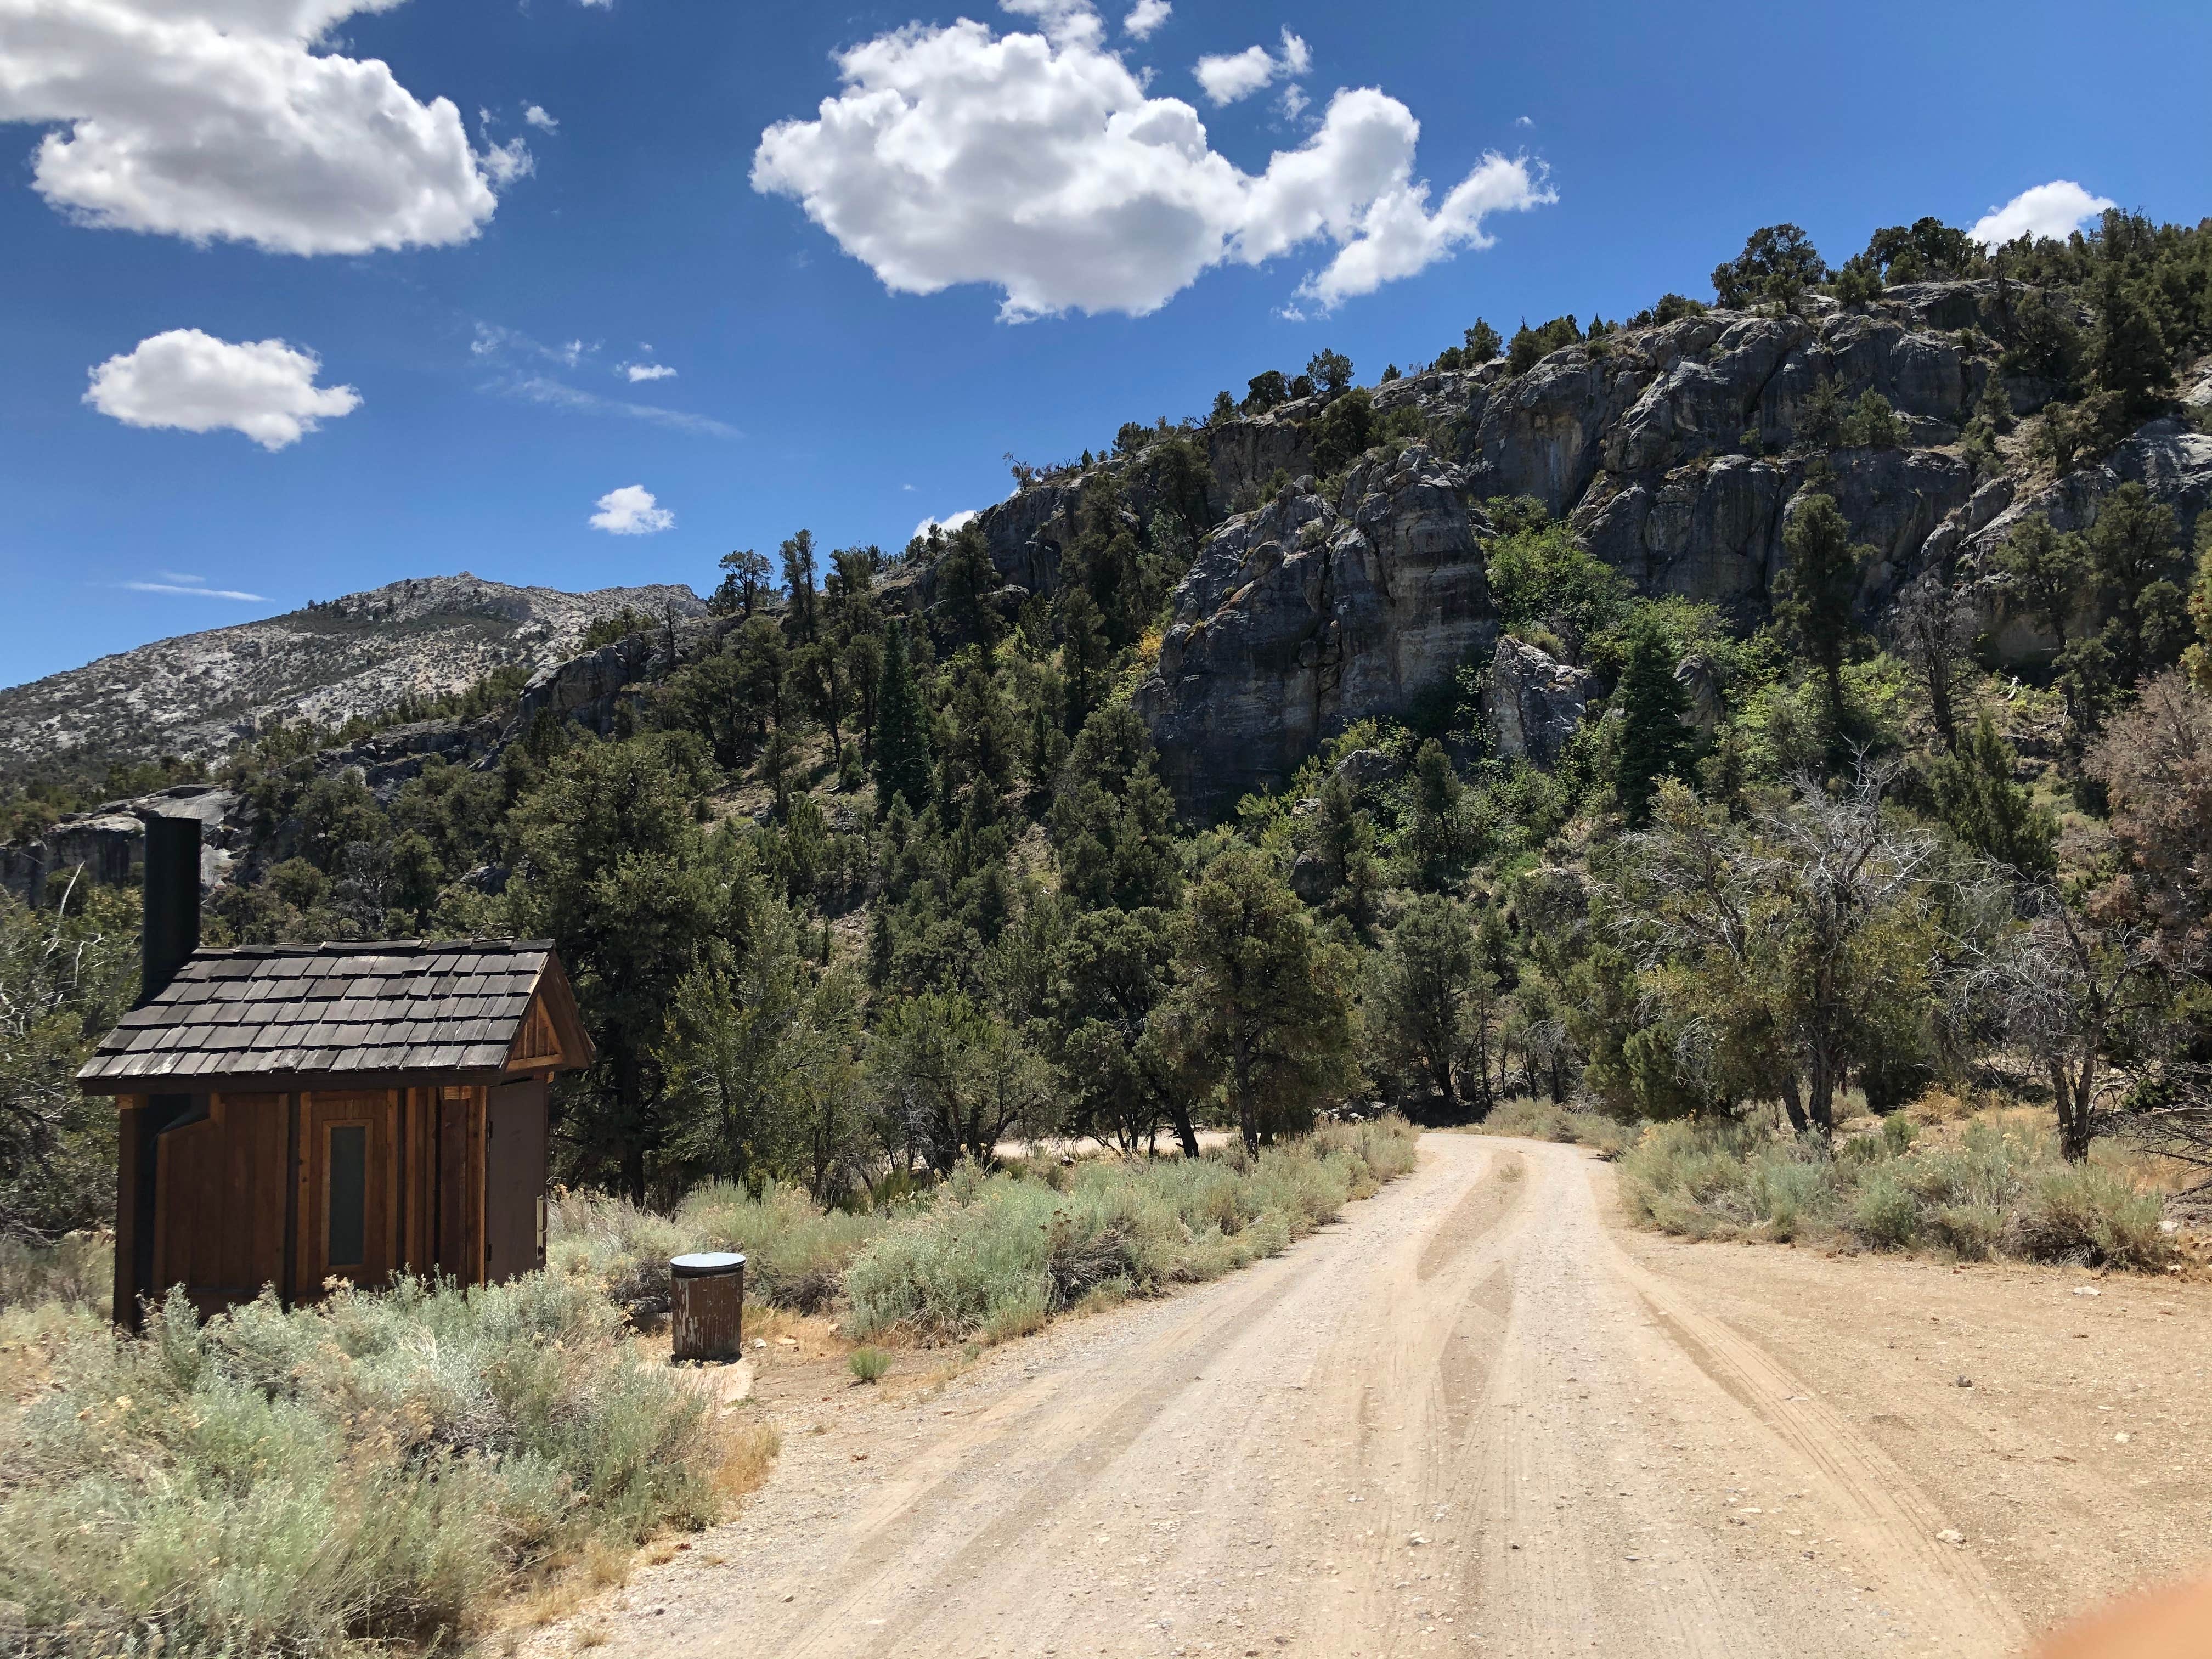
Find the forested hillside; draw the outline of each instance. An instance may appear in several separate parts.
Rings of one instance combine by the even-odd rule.
[[[211,933],[240,940],[507,931],[558,941],[600,1056],[560,1103],[564,1175],[663,1200],[708,1177],[795,1180],[830,1202],[896,1164],[946,1170],[1011,1136],[1066,1131],[1137,1148],[1219,1121],[1255,1146],[1346,1102],[1383,1098],[1430,1121],[1478,1118],[1509,1093],[1580,1099],[1623,1120],[1730,1120],[1765,1103],[1820,1142],[1847,1098],[1887,1112],[1936,1085],[2048,1110],[2069,1157],[2115,1127],[2191,1160],[2212,1162],[2205,919],[2212,911],[2212,234],[2110,214],[2096,234],[1984,250],[1934,220],[1885,231],[1833,269],[1793,226],[1764,228],[1713,275],[1711,304],[1667,294],[1635,318],[1491,325],[1366,383],[1333,351],[1221,394],[1204,418],[1129,422],[1095,454],[1016,470],[1012,498],[894,556],[871,547],[732,552],[705,619],[632,616],[531,686],[339,751],[315,728],[271,728],[222,769],[231,876],[210,900]],[[98,1217],[107,1202],[99,1135],[64,1083],[76,1051],[127,994],[126,906],[47,878],[39,908],[7,902],[9,1226],[49,1232]]]

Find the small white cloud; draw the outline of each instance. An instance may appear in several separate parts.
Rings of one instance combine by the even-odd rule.
[[[201,584],[198,578],[188,578],[180,582],[159,582],[142,580],[129,580],[112,585],[120,589],[135,592],[212,599],[238,602],[266,603],[265,596],[242,591],[211,588]]]
[[[902,483],[901,488],[902,491],[907,493],[915,493],[915,487],[910,483]]]
[[[1303,88],[1293,82],[1285,86],[1278,101],[1279,112],[1285,121],[1295,121],[1308,106],[1309,100]]]
[[[1094,46],[1103,39],[1103,28],[1091,0],[1000,0],[1000,9],[1010,14],[1034,17],[1047,37],[1056,41],[1070,41]]]
[[[654,495],[639,484],[616,489],[599,498],[596,505],[599,510],[588,520],[592,526],[614,535],[643,535],[664,532],[675,526],[673,512],[658,506]]]
[[[1528,129],[1532,128],[1534,125],[1532,118],[1525,114],[1516,118],[1514,124],[1517,128]]]
[[[340,418],[356,410],[363,400],[352,386],[319,387],[313,383],[321,366],[316,356],[276,339],[242,343],[228,343],[196,329],[172,331],[145,339],[130,353],[116,356],[92,369],[84,403],[129,426],[201,432],[234,428],[274,453],[295,442],[325,419]]]
[[[1314,297],[1369,291],[1359,283],[1405,275],[1460,246],[1483,246],[1482,214],[1555,200],[1532,163],[1492,156],[1452,191],[1434,220],[1425,210],[1429,186],[1413,173],[1419,125],[1404,104],[1372,88],[1338,92],[1304,143],[1274,153],[1263,173],[1246,174],[1212,149],[1196,108],[1181,99],[1151,96],[1141,76],[1079,32],[994,35],[986,25],[965,19],[943,27],[902,27],[846,50],[837,60],[843,87],[810,119],[781,121],[763,132],[750,175],[757,191],[788,196],[894,292],[930,295],[960,283],[986,283],[1002,290],[1001,319],[1017,322],[1070,311],[1150,313],[1212,266],[1232,261],[1255,266],[1316,241],[1340,250],[1328,270],[1312,277]],[[1311,62],[1304,45],[1286,37],[1284,61]],[[1386,231],[1394,243],[1389,258],[1365,245]]]
[[[1136,3],[1123,19],[1123,28],[1127,34],[1139,40],[1147,39],[1168,20],[1172,11],[1171,0],[1138,0]]]
[[[956,532],[980,517],[979,510],[971,509],[955,513],[941,520],[932,518],[926,519],[917,525],[912,533],[915,538],[926,537],[933,528],[947,534]]]
[[[536,168],[535,157],[519,137],[503,144],[489,144],[477,158],[486,177],[495,189],[502,190],[519,179],[533,175]]]
[[[672,367],[659,364],[639,363],[629,363],[621,366],[621,371],[632,384],[656,381],[677,377],[678,372]]]
[[[228,239],[294,254],[352,253],[467,241],[495,211],[495,189],[527,172],[514,148],[477,155],[450,100],[419,100],[379,58],[350,57],[332,32],[350,15],[389,10],[402,0],[0,0],[0,123],[27,123],[43,130],[31,161],[33,185],[51,205],[85,225],[179,236],[196,242]]]
[[[2076,182],[2056,180],[2028,189],[2000,207],[1993,209],[1970,228],[1969,236],[1987,247],[1997,246],[2025,234],[2063,240],[2084,221],[2116,207],[2116,202],[2093,194]]]
[[[1281,52],[1273,55],[1263,46],[1255,46],[1238,54],[1202,57],[1192,71],[1210,100],[1218,107],[1235,103],[1274,83],[1279,79],[1295,79],[1311,70],[1311,54],[1306,42],[1285,27],[1281,32]]]
[[[524,111],[523,119],[526,125],[550,133],[558,130],[560,122],[540,106],[531,103]]]

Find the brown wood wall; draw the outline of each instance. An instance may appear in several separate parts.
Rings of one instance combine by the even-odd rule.
[[[159,1297],[181,1283],[204,1315],[251,1299],[271,1284],[290,1302],[318,1299],[330,1278],[377,1285],[396,1270],[443,1276],[472,1285],[540,1265],[523,1256],[517,1221],[508,1215],[496,1265],[489,1259],[487,1182],[496,1163],[504,1212],[536,1206],[521,1189],[533,1181],[542,1193],[545,1170],[544,1084],[523,1084],[532,1101],[510,1100],[499,1120],[507,1144],[490,1152],[489,1090],[481,1085],[271,1093],[216,1092],[185,1102],[123,1097],[115,1305],[118,1320],[133,1324],[139,1297]],[[356,1127],[366,1134],[364,1260],[355,1265],[328,1260],[330,1187],[327,1152],[332,1130]]]

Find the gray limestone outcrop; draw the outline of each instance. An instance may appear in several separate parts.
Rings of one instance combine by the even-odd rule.
[[[1505,759],[1522,758],[1545,768],[1556,763],[1583,720],[1594,690],[1595,677],[1589,670],[1562,664],[1535,646],[1508,636],[1498,641],[1481,702],[1498,753]]]
[[[1154,671],[1134,696],[1160,749],[1162,775],[1186,811],[1205,818],[1225,814],[1245,793],[1280,785],[1318,741],[1364,717],[1401,714],[1418,696],[1494,641],[1497,624],[1477,540],[1490,526],[1468,503],[1464,471],[1414,445],[1390,461],[1368,461],[1351,472],[1336,502],[1295,489],[1215,532],[1172,599],[1173,615]]]

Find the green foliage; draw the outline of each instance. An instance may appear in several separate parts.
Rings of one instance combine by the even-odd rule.
[[[1319,389],[1331,396],[1341,393],[1351,386],[1353,373],[1353,363],[1347,356],[1332,349],[1323,349],[1313,354],[1307,367],[1307,374]]]
[[[1138,714],[1125,703],[1098,709],[1085,725],[1059,780],[1048,823],[1062,869],[1062,889],[1086,909],[1174,908],[1180,900],[1182,880],[1172,800],[1157,774],[1152,739]]]
[[[1572,314],[1554,319],[1532,330],[1524,319],[1512,337],[1507,353],[1509,372],[1516,376],[1526,373],[1546,356],[1580,343],[1583,336]]]
[[[1492,510],[1503,534],[1486,549],[1486,567],[1493,600],[1508,630],[1541,626],[1562,641],[1571,657],[1613,634],[1628,618],[1635,594],[1627,576],[1584,551],[1565,524],[1549,522],[1538,502],[1525,499],[1507,511]]]
[[[876,733],[873,768],[879,805],[886,810],[894,799],[917,811],[931,799],[932,762],[927,720],[920,704],[910,668],[905,629],[894,621],[886,631]]]
[[[848,1367],[855,1382],[866,1385],[876,1383],[889,1371],[891,1357],[883,1350],[871,1345],[864,1345],[853,1350],[848,1356]]]
[[[1982,246],[1966,233],[1931,216],[1923,216],[1909,227],[1899,226],[1881,228],[1873,233],[1864,253],[1856,257],[1876,270],[1887,283],[1904,283],[1968,278],[1980,274],[1988,262]]]
[[[1817,494],[1801,497],[1790,512],[1783,534],[1789,562],[1777,584],[1776,623],[1822,675],[1830,732],[1839,735],[1846,727],[1842,668],[1856,632],[1854,614],[1862,571],[1875,556],[1872,548],[1850,543],[1849,526],[1832,497]]]
[[[648,1159],[662,1150],[668,1129],[665,1075],[658,1048],[677,988],[695,964],[743,939],[759,903],[758,882],[741,849],[726,836],[708,835],[695,823],[691,804],[704,783],[696,750],[670,733],[627,742],[580,744],[556,763],[544,787],[519,806],[514,818],[526,871],[508,896],[513,914],[524,931],[555,940],[574,987],[597,1050],[592,1082],[566,1127],[582,1174],[616,1173],[633,1200],[644,1200]]]
[[[1301,1132],[1310,1125],[1314,1110],[1344,1091],[1352,1077],[1353,1015],[1343,988],[1349,978],[1337,947],[1316,939],[1302,906],[1261,854],[1235,847],[1217,858],[1189,895],[1188,927],[1176,957],[1188,1064],[1204,1066],[1218,1076],[1248,1151],[1256,1152],[1263,1139]]]
[[[50,908],[33,909],[0,890],[0,1237],[44,1239],[105,1219],[112,1210],[115,1108],[106,1097],[85,1096],[75,1085],[74,1072],[137,995],[138,958],[135,893],[69,880]]]
[[[939,1201],[898,1220],[872,1242],[847,1273],[849,1331],[863,1339],[896,1330],[939,1340],[977,1334],[994,1340],[1033,1330],[1049,1316],[1102,1291],[1156,1295],[1174,1284],[1203,1281],[1277,1253],[1340,1212],[1343,1204],[1413,1169],[1413,1134],[1401,1121],[1325,1127],[1290,1146],[1153,1161],[1085,1160],[1059,1186],[961,1165]]]
[[[1650,1130],[1620,1160],[1623,1199],[1638,1222],[1693,1237],[1845,1237],[1866,1248],[1887,1250],[1925,1249],[1967,1260],[2001,1255],[2044,1261],[2154,1270],[2173,1259],[2173,1247],[2160,1229],[2161,1202],[2113,1168],[2064,1162],[2048,1136],[1987,1117],[1972,1121],[1960,1134],[1918,1135],[1889,1127],[1907,1121],[1897,1115],[1878,1133],[1844,1142],[1832,1155],[1817,1141],[1731,1125],[1670,1123]]]
[[[709,599],[709,609],[717,615],[753,616],[768,591],[771,567],[767,559],[752,550],[735,550],[721,556],[718,567],[725,573]]]
[[[1633,314],[1626,325],[1632,327],[1662,326],[1685,318],[1705,314],[1706,308],[1703,303],[1678,294],[1668,292],[1653,306]]]
[[[1365,451],[1373,440],[1375,420],[1371,399],[1366,390],[1355,388],[1332,400],[1313,423],[1313,457],[1316,474],[1327,476],[1341,472]]]
[[[1370,1029],[1382,1066],[1416,1080],[1441,1101],[1449,1121],[1465,1109],[1479,1117],[1488,1111],[1492,1098],[1486,1047],[1472,1027],[1487,1025],[1497,987],[1495,975],[1477,957],[1475,936],[1463,907],[1446,896],[1431,894],[1417,897],[1405,908],[1374,960],[1370,1006]]]
[[[1972,738],[1956,751],[1939,756],[1930,769],[1930,783],[1941,818],[1967,847],[2029,878],[2046,878],[2055,871],[2057,823],[2049,810],[2035,806],[2027,789],[2014,780],[2014,755],[1984,709]]]
[[[1716,268],[1711,279],[1720,306],[1736,309],[1763,300],[1790,306],[1806,291],[1826,279],[1825,264],[1802,228],[1787,223],[1759,228],[1747,239],[1744,248],[1735,259]]]
[[[79,1315],[51,1339],[53,1387],[11,1418],[0,1452],[8,1498],[0,1506],[0,1590],[40,1652],[82,1656],[133,1650],[150,1633],[177,1653],[350,1651],[364,1645],[460,1645],[486,1626],[495,1602],[594,1540],[625,1547],[667,1526],[699,1528],[719,1515],[718,1466],[734,1444],[697,1394],[638,1356],[616,1310],[592,1287],[535,1274],[513,1285],[464,1291],[406,1281],[381,1296],[341,1289],[317,1308],[283,1312],[271,1296],[203,1324],[179,1291],[155,1313],[144,1340],[117,1342],[101,1321]]]
[[[1615,753],[1614,786],[1630,826],[1641,829],[1648,823],[1654,791],[1662,779],[1682,776],[1692,755],[1692,737],[1683,720],[1690,705],[1687,690],[1674,676],[1677,658],[1672,644],[1655,617],[1644,613],[1628,626],[1625,665],[1612,703],[1622,715]]]

